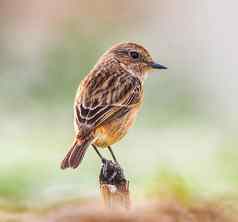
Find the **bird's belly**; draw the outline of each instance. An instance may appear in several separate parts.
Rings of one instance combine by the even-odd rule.
[[[99,147],[106,147],[111,145],[117,142],[123,138],[126,134],[129,128],[131,127],[135,120],[138,112],[138,109],[134,109],[125,115],[125,116],[103,125],[99,127],[95,130],[95,138],[94,144]]]

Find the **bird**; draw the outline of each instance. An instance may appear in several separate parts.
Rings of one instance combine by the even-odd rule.
[[[118,162],[116,157],[113,152],[111,146],[121,140],[127,134],[128,130],[133,124],[142,105],[144,96],[144,81],[149,71],[153,69],[167,69],[167,67],[155,62],[146,48],[137,43],[131,42],[123,42],[114,45],[101,56],[96,64],[80,83],[74,101],[74,126],[75,134],[72,145],[61,163],[61,169],[71,168],[75,169],[79,166],[87,150],[91,145],[102,160],[104,159],[97,148],[108,148],[114,161]]]

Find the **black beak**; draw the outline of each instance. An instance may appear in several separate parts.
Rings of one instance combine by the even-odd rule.
[[[166,69],[168,68],[164,66],[157,63],[152,63],[150,66],[154,69]]]

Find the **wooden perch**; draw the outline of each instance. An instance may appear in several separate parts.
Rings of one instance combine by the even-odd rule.
[[[129,183],[130,182],[126,180],[124,176],[123,170],[118,163],[115,163],[109,160],[103,159],[103,163],[100,174],[99,178],[100,184],[100,189],[105,206],[109,208],[113,208],[118,207],[126,209],[130,209]]]

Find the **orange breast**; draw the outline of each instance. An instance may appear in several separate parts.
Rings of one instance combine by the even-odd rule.
[[[94,143],[96,146],[101,147],[106,147],[111,145],[117,142],[123,138],[126,134],[128,130],[132,125],[136,118],[137,114],[139,110],[139,107],[136,107],[134,108],[124,116],[120,118],[101,126],[96,129],[95,133],[96,139]]]

